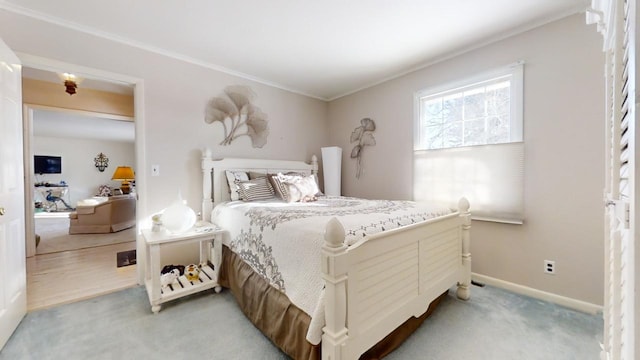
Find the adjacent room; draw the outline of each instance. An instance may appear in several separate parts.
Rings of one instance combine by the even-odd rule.
[[[635,166],[636,0],[417,1],[293,2],[264,3],[259,1],[164,3],[142,0],[131,4],[0,0],[0,48],[4,109],[0,179],[0,230],[9,245],[0,249],[0,276],[9,279],[0,290],[0,359],[36,357],[283,359],[634,359],[637,355],[635,229]]]
[[[28,309],[33,310],[80,300],[132,286],[136,283],[135,258],[136,225],[135,216],[135,186],[126,194],[122,194],[119,171],[126,170],[130,172],[128,181],[135,182],[135,129],[131,114],[133,106],[133,92],[130,86],[93,80],[81,81],[83,88],[79,93],[76,87],[72,103],[68,87],[60,86],[60,78],[65,75],[39,69],[24,67],[22,80],[23,102],[28,109],[29,137],[25,152],[32,161],[33,170],[28,174],[33,192],[31,205],[27,208],[33,220],[28,222],[35,241],[28,244],[27,274],[28,278]],[[72,271],[74,276],[64,276]],[[118,263],[118,255],[124,260]]]

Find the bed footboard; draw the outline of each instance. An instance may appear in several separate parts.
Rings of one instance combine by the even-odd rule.
[[[344,243],[345,232],[340,222],[334,218],[327,224],[322,255],[322,271],[325,282],[325,325],[322,341],[322,358],[334,360],[355,359],[412,316],[416,317],[426,312],[429,304],[450,287],[457,284],[457,297],[466,300],[470,297],[471,256],[470,251],[470,214],[468,201],[464,198],[459,201],[459,212],[423,222],[369,236],[348,248]]]

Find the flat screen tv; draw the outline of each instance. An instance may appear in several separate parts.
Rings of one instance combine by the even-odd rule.
[[[52,156],[34,155],[34,170],[35,174],[61,174],[61,156]]]

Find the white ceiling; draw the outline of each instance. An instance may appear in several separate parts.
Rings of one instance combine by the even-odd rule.
[[[0,0],[0,8],[59,24],[268,84],[322,99],[333,99],[405,73],[446,57],[586,9],[590,0],[335,0],[313,1],[285,0],[238,0],[234,1],[206,0],[173,1],[161,0],[55,0]]]
[[[113,120],[113,119],[85,116],[63,111],[34,110],[33,121],[33,126],[34,136],[59,137],[127,142],[134,143],[135,136],[134,121],[129,121]]]

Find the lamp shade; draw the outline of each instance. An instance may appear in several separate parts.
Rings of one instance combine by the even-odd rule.
[[[112,177],[112,180],[125,181],[135,180],[135,176],[134,172],[132,168],[127,166],[118,166],[114,173]]]

